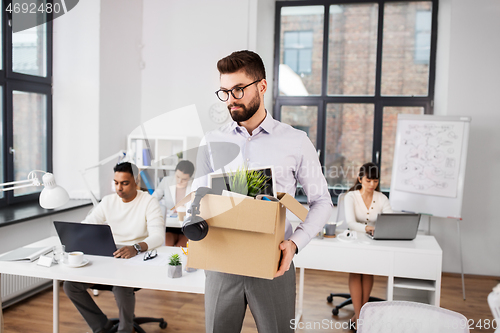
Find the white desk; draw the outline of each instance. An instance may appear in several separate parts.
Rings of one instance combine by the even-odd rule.
[[[296,319],[298,321],[302,315],[303,303],[304,273],[305,268],[331,271],[359,273],[388,276],[387,300],[393,300],[394,288],[416,289],[429,291],[431,295],[430,303],[439,307],[440,298],[442,263],[442,251],[438,244],[433,236],[418,235],[414,241],[375,241],[362,234],[358,235],[359,239],[352,241],[342,241],[337,238],[326,238],[322,239],[314,238],[294,259],[295,267],[300,268],[299,297]]]
[[[296,319],[299,320],[302,314],[303,304],[304,268],[344,272],[351,272],[388,276],[387,300],[393,300],[393,288],[403,288],[427,290],[432,293],[432,304],[439,306],[441,285],[442,251],[433,236],[418,236],[414,241],[374,241],[361,234],[358,241],[350,242],[343,242],[337,239],[313,239],[294,259],[295,266],[300,269],[299,295]],[[86,256],[92,263],[82,268],[72,268],[56,265],[49,268],[36,265],[35,263],[15,262],[0,262],[0,273],[46,278],[54,281],[54,306],[53,332],[58,332],[59,319],[59,280],[116,285],[141,288],[182,292],[203,293],[205,276],[202,270],[191,273],[183,272],[183,278],[171,279],[167,277],[167,266],[143,266],[139,269],[135,266],[126,265],[126,259],[95,256]],[[32,247],[40,247],[60,243],[56,236],[28,245]],[[158,249],[159,255],[181,252],[180,248],[162,247]]]
[[[203,269],[190,273],[183,271],[182,278],[171,279],[167,277],[168,266],[155,266],[149,265],[134,266],[127,263],[127,259],[119,259],[108,257],[85,255],[91,261],[88,265],[78,268],[72,268],[62,265],[54,265],[50,267],[39,266],[35,263],[0,261],[0,273],[53,279],[53,333],[59,332],[59,281],[64,280],[100,284],[109,284],[130,287],[192,293],[204,293],[205,281],[205,275]],[[61,244],[56,236],[28,245],[28,247],[40,247]],[[159,247],[158,256],[168,256],[173,253],[183,254],[180,248],[170,247]]]

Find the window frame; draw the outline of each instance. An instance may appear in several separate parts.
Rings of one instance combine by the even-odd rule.
[[[9,153],[9,147],[13,146],[13,90],[31,93],[38,93],[46,95],[46,127],[47,129],[46,146],[47,170],[43,171],[52,172],[53,168],[53,147],[52,108],[53,104],[52,97],[53,47],[53,35],[52,14],[47,14],[47,22],[45,22],[46,34],[46,48],[45,52],[46,62],[46,76],[44,77],[20,73],[12,71],[13,56],[11,19],[6,11],[2,11],[2,31],[1,35],[2,51],[2,69],[0,69],[0,89],[2,89],[3,127],[3,153],[0,157],[3,161],[3,176],[4,182],[14,181],[14,170],[13,155]],[[14,204],[25,202],[32,202],[37,201],[39,197],[39,193],[34,193],[15,197],[13,191],[6,191],[3,198],[0,198],[0,208]]]
[[[317,147],[320,151],[319,159],[323,168],[325,164],[326,132],[326,112],[328,104],[374,104],[374,119],[372,161],[380,167],[382,159],[382,146],[383,112],[384,107],[424,107],[424,114],[433,114],[436,66],[437,25],[438,9],[438,0],[351,0],[347,1],[331,0],[317,0],[305,1],[276,1],[275,20],[274,55],[273,110],[273,117],[281,121],[281,107],[289,105],[318,105],[318,114]],[[382,78],[382,62],[383,40],[384,14],[385,4],[403,2],[420,2],[427,1],[432,3],[432,19],[429,67],[429,76],[427,96],[385,96],[381,94]],[[375,80],[375,92],[373,96],[359,95],[342,96],[338,95],[328,95],[328,51],[330,27],[330,13],[329,9],[331,5],[369,4],[370,3],[378,3],[378,19]],[[322,69],[321,79],[322,83],[320,95],[302,96],[280,96],[279,91],[279,77],[281,22],[281,8],[286,7],[313,6],[324,5]],[[339,193],[330,189],[330,193],[335,203]]]

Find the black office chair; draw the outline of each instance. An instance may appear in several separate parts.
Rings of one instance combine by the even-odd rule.
[[[327,302],[330,303],[334,302],[333,301],[333,297],[341,297],[347,299],[341,303],[333,308],[332,310],[332,314],[336,316],[338,315],[340,309],[348,305],[352,304],[352,300],[350,294],[346,293],[331,293],[327,298]],[[368,302],[373,302],[384,301],[386,300],[375,297],[370,296]]]
[[[348,305],[352,304],[352,300],[349,293],[331,293],[327,298],[327,302],[332,303],[334,297],[339,297],[347,299],[332,309],[332,314],[336,316],[338,315],[340,309]],[[344,198],[347,193],[343,193],[338,196],[337,207],[337,215],[336,222],[345,221],[344,204]],[[369,302],[385,301],[379,298],[378,298],[369,296]]]
[[[146,331],[139,326],[145,323],[152,323],[156,322],[159,323],[159,327],[164,330],[167,326],[167,322],[163,318],[141,317],[134,317],[134,328],[137,333],[146,333]],[[112,329],[108,332],[112,333],[116,333],[118,329],[119,323],[119,318],[113,318],[109,319],[113,325]],[[112,286],[106,285],[95,284],[89,289],[100,290],[105,290],[112,291]],[[141,288],[134,288],[134,291],[138,291]],[[97,296],[96,294],[93,295]]]

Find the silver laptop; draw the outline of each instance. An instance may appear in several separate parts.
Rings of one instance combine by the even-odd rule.
[[[413,240],[417,234],[420,218],[420,214],[400,213],[390,213],[386,214],[379,214],[377,218],[373,235],[367,233],[367,236],[375,240]]]

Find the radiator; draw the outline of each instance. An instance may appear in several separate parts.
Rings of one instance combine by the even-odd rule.
[[[39,278],[22,276],[6,274],[1,274],[0,278],[1,280],[1,293],[2,307],[4,308],[11,305],[36,293],[52,285],[52,280]]]

